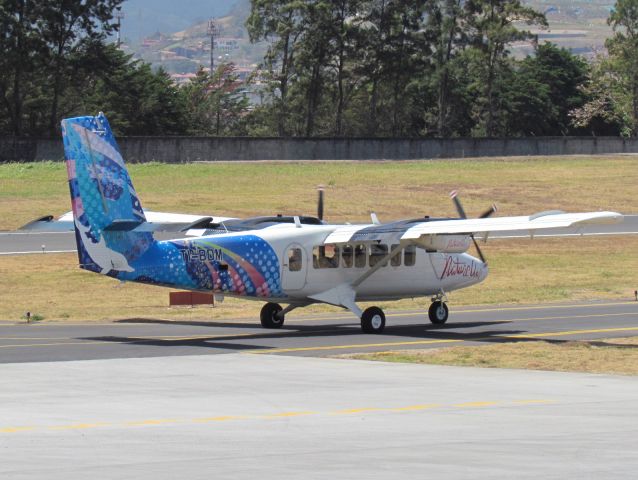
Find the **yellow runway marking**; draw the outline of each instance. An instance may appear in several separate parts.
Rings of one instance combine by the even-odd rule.
[[[280,353],[306,351],[310,351],[331,350],[357,348],[371,347],[394,346],[417,345],[443,343],[451,343],[462,342],[462,340],[441,339],[443,340],[430,340],[414,341],[400,342],[378,343],[367,344],[349,345],[320,346],[312,347],[302,347],[280,348],[257,350],[248,350],[240,353],[251,354],[259,354]]]
[[[496,405],[499,403],[497,402],[484,401],[482,402],[471,402],[458,404],[454,405],[455,407],[460,408],[465,408],[469,407],[473,408],[491,406]]]
[[[148,420],[129,422],[126,423],[127,426],[140,426],[159,425],[177,423],[179,420],[171,419],[150,419]]]
[[[101,422],[99,423],[84,423],[67,425],[55,426],[48,427],[48,429],[53,430],[67,430],[86,429],[102,427],[108,426],[111,424]]]
[[[534,338],[541,337],[560,336],[581,334],[602,333],[620,332],[629,331],[638,331],[638,327],[621,327],[617,328],[595,329],[581,330],[563,331],[553,332],[531,333],[525,334],[507,335],[503,335],[503,337],[508,338]]]
[[[415,405],[403,407],[389,409],[389,411],[395,412],[412,411],[416,411],[429,409],[438,408],[442,406],[439,404],[424,404],[422,405]]]
[[[90,345],[111,344],[115,342],[98,341],[96,342],[77,341],[75,342],[58,342],[54,343],[34,344],[29,344],[7,345],[0,345],[0,348],[7,348],[30,347],[55,346],[62,346],[85,345]]]
[[[294,412],[285,412],[269,415],[265,415],[260,418],[268,419],[272,419],[288,417],[296,417],[301,416],[316,415],[317,413],[318,412],[308,411],[302,411],[296,412],[292,411]]]
[[[28,431],[33,430],[37,427],[6,427],[4,428],[0,428],[0,433],[14,433]]]
[[[213,422],[220,422],[236,420],[246,419],[250,417],[244,416],[228,415],[226,416],[219,416],[211,417],[197,418],[192,421],[200,423]]]
[[[248,350],[240,353],[245,354],[272,354],[296,352],[350,349],[372,347],[391,347],[432,344],[441,343],[456,343],[477,342],[490,339],[507,338],[536,338],[596,333],[606,333],[630,331],[637,331],[638,327],[618,327],[620,328],[596,329],[592,329],[550,332],[507,335],[494,335],[490,337],[478,337],[466,339],[454,339],[432,340],[381,343],[375,344],[357,344],[329,346],[277,348],[258,350]]]
[[[553,309],[578,308],[596,308],[612,306],[633,305],[638,305],[635,301],[629,301],[627,302],[619,302],[596,304],[584,304],[580,305],[576,304],[559,305],[507,307],[497,308],[475,308],[454,310],[454,313],[462,314],[469,313],[494,312],[530,310]],[[329,316],[324,317],[291,319],[290,322],[318,321],[325,320],[352,320],[353,316]],[[414,312],[396,313],[390,313],[386,314],[386,318],[394,318],[414,316],[426,316],[426,312],[412,311]],[[628,312],[620,315],[630,314],[632,312]]]
[[[189,419],[148,419],[124,422],[93,422],[75,423],[63,425],[35,426],[9,426],[0,428],[0,433],[18,433],[31,431],[52,430],[59,431],[86,430],[101,427],[146,427],[180,425],[196,423],[204,424],[208,423],[247,420],[257,421],[262,420],[273,420],[309,416],[340,416],[385,413],[406,414],[442,408],[454,409],[472,407],[482,407],[498,405],[500,407],[555,403],[552,399],[523,399],[504,402],[490,401],[479,401],[447,404],[449,405],[429,403],[394,407],[372,407],[352,408],[329,411],[290,411],[274,413],[269,415],[229,415],[193,418]]]
[[[386,409],[380,408],[352,408],[354,409],[349,409],[334,411],[336,412],[331,412],[332,415],[346,415],[362,413],[373,412],[386,411]]]
[[[69,342],[41,343],[27,344],[0,345],[0,348],[36,347],[45,346],[63,346],[86,345],[130,344],[142,341],[154,340],[161,341],[180,341],[206,339],[213,340],[229,337],[241,337],[250,336],[256,334],[239,334],[215,335],[208,335],[185,337],[178,336],[172,337],[161,337],[157,336],[141,337],[133,337],[129,340],[97,341],[86,341],[80,340]],[[16,340],[16,338],[6,337],[0,337],[0,340]],[[39,338],[25,338],[19,340],[39,340]],[[69,337],[64,339],[72,340],[74,339]],[[41,340],[50,340],[48,337]]]

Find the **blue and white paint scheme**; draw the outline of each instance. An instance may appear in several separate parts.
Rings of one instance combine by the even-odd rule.
[[[470,247],[475,233],[487,234],[494,231],[550,229],[592,223],[616,223],[623,217],[614,211],[571,214],[549,212],[530,216],[466,219],[460,207],[461,219],[434,219],[424,218],[381,224],[373,216],[373,223],[362,225],[331,225],[312,217],[261,217],[243,220],[222,218],[217,224],[211,216],[206,221],[217,227],[204,229],[215,234],[161,241],[156,240],[153,233],[157,228],[146,216],[106,117],[101,114],[62,120],[62,128],[79,262],[81,268],[122,280],[266,301],[261,314],[261,324],[268,328],[280,328],[288,311],[314,303],[325,303],[346,308],[359,316],[364,332],[381,333],[385,325],[385,316],[379,307],[370,307],[362,312],[356,302],[386,300],[433,295],[429,316],[432,323],[443,324],[448,317],[445,293],[479,283],[487,277],[487,262],[465,253]],[[283,310],[279,302],[289,304]]]

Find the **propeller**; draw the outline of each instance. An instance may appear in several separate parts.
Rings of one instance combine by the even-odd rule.
[[[317,187],[318,189],[318,199],[317,212],[317,216],[319,220],[323,221],[324,207],[324,188],[321,184]]]
[[[467,216],[460,200],[458,196],[458,191],[455,190],[450,193],[451,198],[454,203],[460,218],[467,219]],[[487,264],[486,258],[483,254],[475,238],[473,233],[470,233],[470,236],[473,242],[479,256],[481,260],[484,264]],[[487,218],[494,214],[497,210],[496,204],[492,204],[490,208],[483,212],[478,218]]]

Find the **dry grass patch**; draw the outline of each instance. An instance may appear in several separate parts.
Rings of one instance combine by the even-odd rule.
[[[638,198],[634,193],[638,181],[638,158],[631,156],[609,156],[605,157],[538,157],[467,160],[368,162],[264,162],[196,164],[133,164],[129,166],[131,176],[145,208],[186,213],[237,216],[247,216],[278,213],[299,213],[314,214],[316,210],[316,185],[323,184],[327,187],[326,214],[328,219],[338,222],[368,221],[370,212],[375,210],[382,220],[417,217],[423,215],[455,215],[454,207],[446,195],[453,189],[461,189],[466,209],[470,214],[482,211],[494,201],[505,215],[527,214],[547,209],[584,210],[617,210],[624,213],[638,211]],[[43,162],[35,164],[0,164],[0,229],[14,229],[36,217],[48,214],[58,215],[71,209],[64,163]]]
[[[351,355],[346,357],[368,360],[422,364],[523,369],[574,372],[638,375],[638,337],[590,341],[557,342],[545,341],[528,341],[471,347],[463,346],[429,350],[388,352]]]

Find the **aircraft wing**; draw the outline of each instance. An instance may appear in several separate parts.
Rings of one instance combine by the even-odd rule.
[[[177,232],[181,232],[193,229],[207,229],[210,224],[223,222],[232,218],[226,217],[217,217],[175,213],[165,212],[158,212],[145,210],[146,222],[139,225],[135,230],[140,231]],[[74,231],[73,215],[72,212],[67,212],[56,220],[52,215],[39,218],[19,228],[20,231],[32,232],[37,233]]]
[[[601,225],[620,223],[624,219],[622,214],[614,212],[565,213],[561,212],[542,212],[537,214],[528,216],[499,217],[472,219],[437,219],[418,221],[399,222],[377,226],[353,225],[339,227],[326,238],[324,243],[350,243],[395,240],[405,242],[416,241],[424,237],[439,235],[484,234],[503,231],[512,232],[525,232],[532,236],[536,230],[548,230],[596,224]]]

